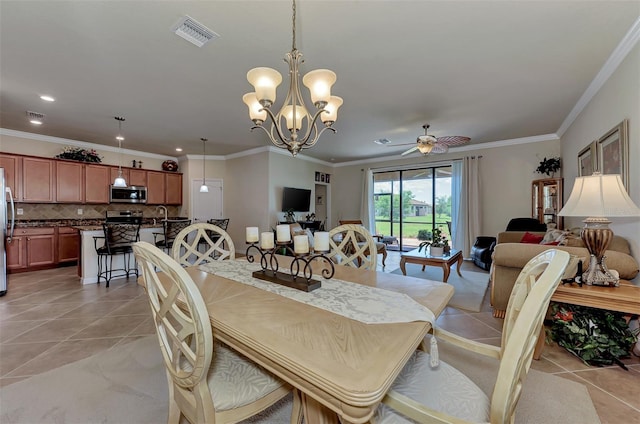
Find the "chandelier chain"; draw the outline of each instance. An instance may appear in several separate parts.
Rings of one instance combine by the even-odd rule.
[[[293,0],[292,3],[292,50],[295,51],[296,49],[296,4],[295,0]]]

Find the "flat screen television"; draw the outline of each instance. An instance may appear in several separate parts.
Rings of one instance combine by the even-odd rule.
[[[282,211],[286,212],[287,211],[292,210],[295,212],[307,212],[310,210],[310,206],[311,190],[307,189],[303,189],[287,187],[283,187],[282,206]]]

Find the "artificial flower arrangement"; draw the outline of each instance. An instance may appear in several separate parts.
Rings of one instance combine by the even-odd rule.
[[[599,366],[616,364],[623,368],[627,369],[620,359],[629,357],[632,346],[636,343],[637,335],[630,330],[623,313],[576,305],[552,302],[551,311],[553,322],[551,328],[551,338],[568,351],[582,360],[585,364]]]
[[[537,168],[536,167],[536,172],[550,176],[551,176],[556,172],[560,170],[561,166],[561,157],[555,157],[547,159],[546,156],[539,164]]]
[[[448,239],[444,235],[440,228],[435,228],[431,237],[431,240],[421,242],[418,247],[419,253],[424,247],[425,251],[428,246],[437,247],[443,247],[445,252],[449,250]]]
[[[55,158],[72,160],[86,162],[99,163],[102,161],[102,157],[98,154],[96,150],[92,149],[85,149],[78,147],[72,147],[68,146],[63,149],[63,152],[55,156]]]

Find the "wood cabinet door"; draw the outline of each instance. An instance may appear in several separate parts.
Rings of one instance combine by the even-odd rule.
[[[147,171],[140,169],[129,169],[129,180],[127,180],[127,185],[132,186],[147,186]]]
[[[166,173],[165,176],[166,189],[165,194],[165,203],[168,205],[182,205],[182,174],[174,174]]]
[[[50,203],[54,202],[55,182],[55,163],[53,160],[28,157],[23,157],[22,162],[22,201],[34,203]]]
[[[34,267],[55,264],[56,259],[55,254],[55,234],[43,234],[41,235],[31,235],[27,236],[27,244],[26,248],[27,252],[27,267]]]
[[[56,175],[56,201],[59,203],[84,203],[84,164],[76,162],[55,161]]]
[[[21,191],[22,187],[21,180],[21,173],[22,157],[18,156],[4,154],[0,154],[0,167],[5,169],[5,181],[7,187],[11,188],[12,194],[14,201],[21,201]]]
[[[84,195],[85,203],[105,204],[109,203],[109,189],[111,173],[111,168],[107,166],[97,165],[85,165],[85,190]]]
[[[147,204],[165,204],[165,173],[156,171],[147,171]]]
[[[15,270],[26,269],[27,265],[26,256],[26,237],[20,236],[14,236],[11,242],[6,244],[6,265],[8,271]]]
[[[78,230],[70,227],[59,227],[58,229],[57,248],[57,262],[59,263],[72,262],[78,260],[80,239]]]

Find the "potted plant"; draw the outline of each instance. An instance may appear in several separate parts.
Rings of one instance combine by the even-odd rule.
[[[426,249],[429,245],[429,254],[432,256],[443,256],[444,252],[449,250],[448,239],[444,235],[440,228],[435,228],[430,241],[425,241],[421,243],[418,248],[419,253],[424,247],[426,255]]]
[[[560,170],[561,166],[561,161],[560,157],[556,157],[547,159],[546,156],[539,164],[537,168],[536,167],[536,172],[541,174],[545,174],[551,177],[553,177],[555,173]]]

